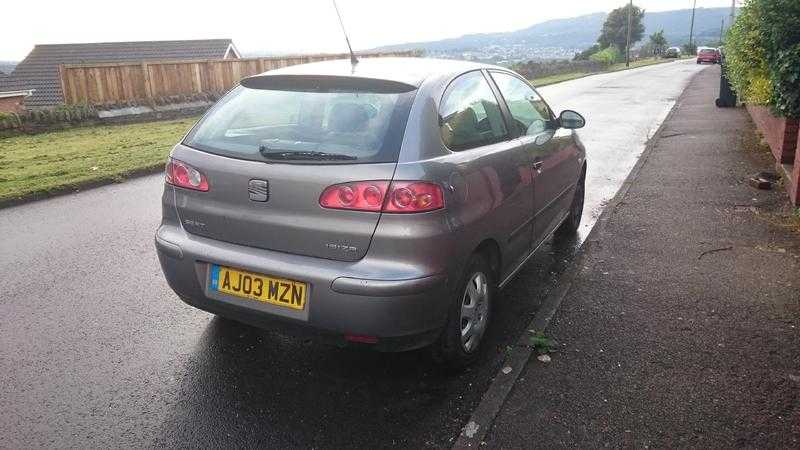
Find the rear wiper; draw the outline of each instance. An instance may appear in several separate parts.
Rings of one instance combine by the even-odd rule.
[[[259,147],[259,151],[262,156],[268,159],[285,160],[355,160],[359,158],[349,155],[323,152],[317,151],[270,151],[267,147],[263,145]]]

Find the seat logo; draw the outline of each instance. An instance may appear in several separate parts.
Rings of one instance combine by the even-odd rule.
[[[249,181],[248,190],[250,200],[260,202],[267,202],[269,199],[269,184],[267,180],[260,180],[254,179]]]

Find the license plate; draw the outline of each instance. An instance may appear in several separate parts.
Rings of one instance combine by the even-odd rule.
[[[307,285],[304,283],[240,270],[217,265],[211,265],[210,289],[234,296],[297,310],[303,310],[307,299]]]

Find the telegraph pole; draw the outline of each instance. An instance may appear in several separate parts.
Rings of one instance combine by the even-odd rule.
[[[732,0],[732,3],[730,15],[730,26],[732,26],[735,20],[736,0]]]
[[[627,30],[626,53],[626,67],[630,67],[630,57],[631,35],[632,15],[632,11],[633,7],[632,0],[630,0],[629,5],[628,11]]]
[[[724,16],[721,20],[721,24],[719,41],[719,45],[721,46],[723,45],[724,27]]]
[[[693,48],[693,32],[695,17],[696,4],[697,0],[694,0],[692,14],[690,30],[689,45],[689,49]]]

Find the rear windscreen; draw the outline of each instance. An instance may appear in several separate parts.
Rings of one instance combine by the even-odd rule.
[[[213,107],[185,139],[185,145],[208,152],[231,157],[264,161],[273,159],[285,162],[320,163],[357,163],[396,162],[414,92],[390,93],[333,89],[276,90],[248,88],[239,85]]]

